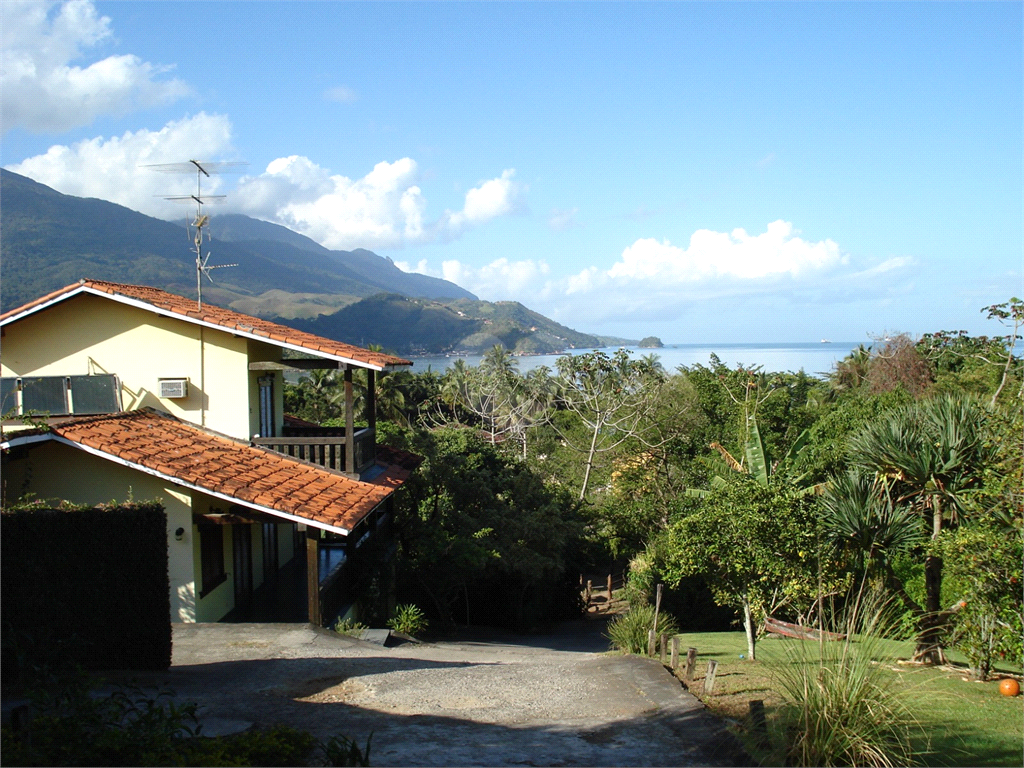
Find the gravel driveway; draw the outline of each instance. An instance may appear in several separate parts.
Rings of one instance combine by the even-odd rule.
[[[750,761],[720,723],[655,660],[602,653],[608,647],[596,622],[580,622],[543,636],[467,635],[453,641],[384,647],[300,624],[212,624],[174,625],[174,662],[169,672],[135,677],[142,682],[167,683],[181,699],[199,702],[206,734],[232,731],[255,724],[283,723],[308,730],[321,739],[341,733],[363,743],[373,733],[373,765],[410,766],[546,765],[561,766],[737,765]]]

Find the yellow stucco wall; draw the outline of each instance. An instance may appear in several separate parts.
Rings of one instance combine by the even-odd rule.
[[[2,479],[5,498],[18,498],[30,491],[43,499],[57,498],[83,504],[159,500],[166,509],[167,518],[171,616],[171,622],[191,622],[196,620],[194,563],[192,543],[193,534],[191,492],[161,479],[56,442],[46,442],[30,446],[26,457],[4,461]],[[174,532],[181,526],[186,532],[183,541],[175,541]]]
[[[122,384],[122,404],[126,411],[145,406],[158,408],[182,419],[245,440],[258,430],[258,402],[253,394],[258,373],[247,370],[250,348],[258,359],[280,360],[280,350],[272,345],[252,342],[224,331],[205,328],[96,296],[78,295],[5,327],[0,368],[3,376],[117,374]],[[190,395],[184,399],[159,398],[159,380],[163,378],[188,378]],[[280,407],[275,415],[280,424]]]

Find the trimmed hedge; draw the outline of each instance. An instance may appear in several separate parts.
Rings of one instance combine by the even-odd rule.
[[[5,683],[22,680],[34,667],[100,669],[167,669],[171,660],[171,637],[166,513],[159,503],[128,504],[93,508],[39,508],[32,506],[4,511],[0,515],[0,597],[2,601],[2,670]]]

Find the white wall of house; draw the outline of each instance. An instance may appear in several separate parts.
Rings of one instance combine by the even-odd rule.
[[[251,426],[258,421],[258,403],[249,399],[254,378],[248,368],[249,341],[225,331],[207,328],[92,295],[80,294],[4,327],[2,376],[117,374],[122,384],[122,405],[127,411],[150,405],[187,421],[243,440],[255,433]],[[190,394],[184,399],[159,398],[159,379],[188,378]],[[280,351],[272,345],[254,343],[261,355],[280,357]]]

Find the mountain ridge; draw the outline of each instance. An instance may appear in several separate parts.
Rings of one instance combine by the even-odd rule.
[[[438,278],[402,272],[391,260],[367,250],[335,251],[285,227],[237,214],[212,216],[214,237],[207,246],[215,264],[236,263],[237,268],[216,271],[214,284],[203,284],[203,301],[274,320],[336,340],[365,345],[378,344],[404,355],[479,351],[499,342],[518,354],[554,353],[573,348],[605,346],[611,339],[574,331],[516,302],[485,302],[456,284]],[[108,201],[70,196],[5,169],[0,169],[0,246],[3,258],[3,280],[0,284],[0,311],[8,310],[84,278],[149,285],[186,296],[196,296],[195,257],[186,227],[148,216]]]

